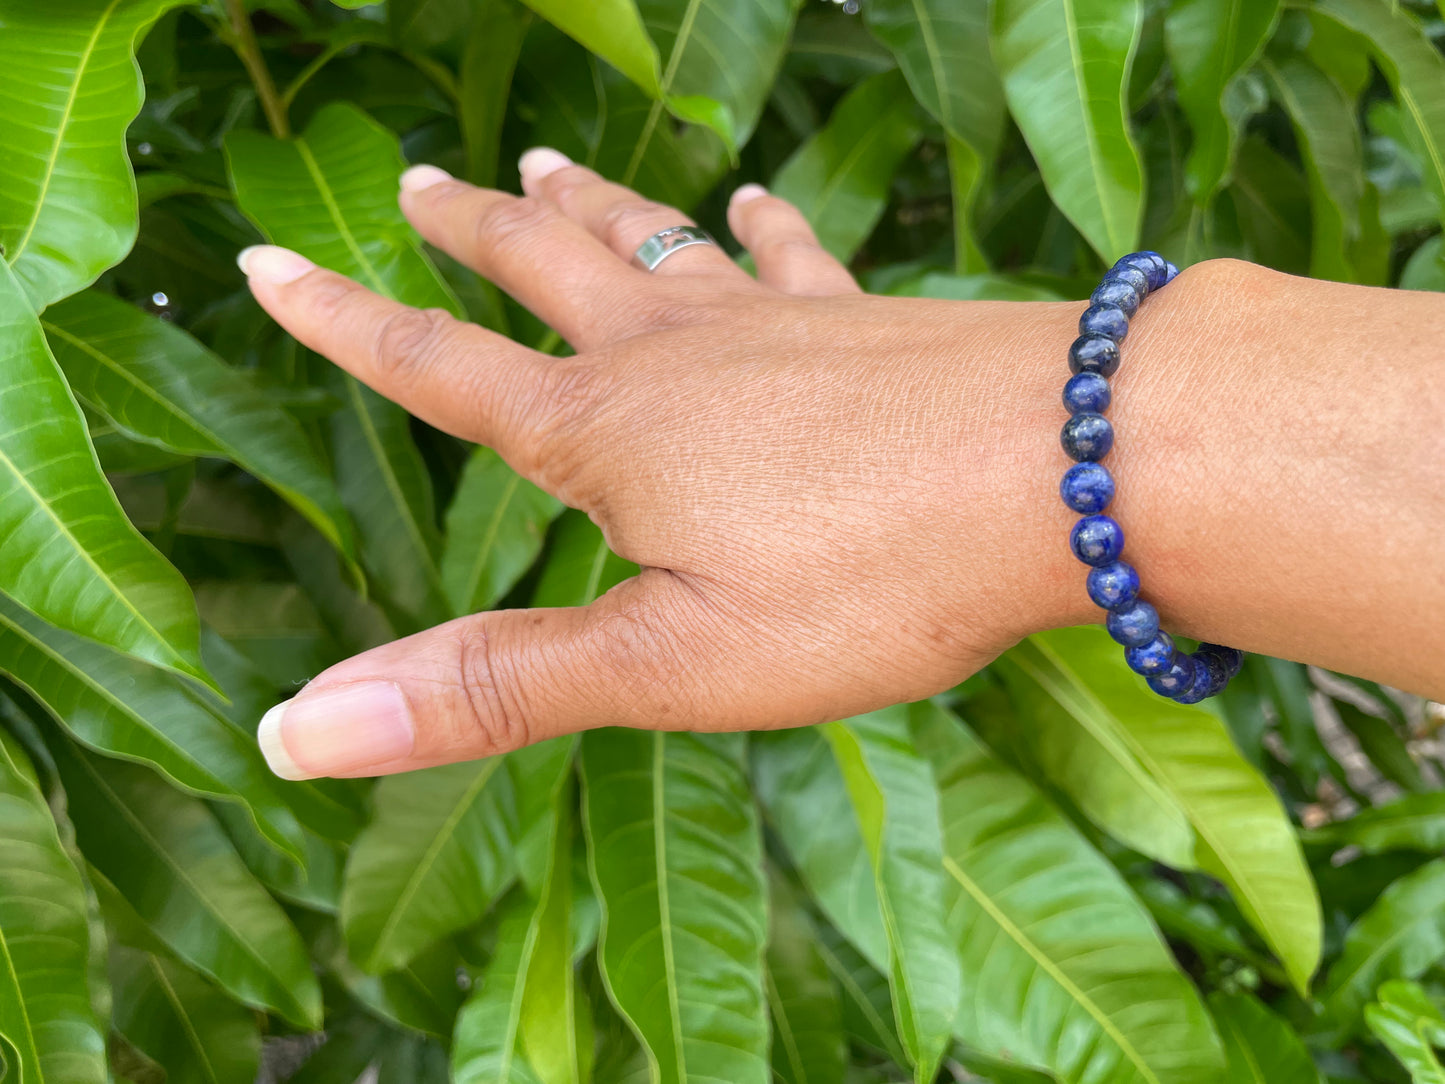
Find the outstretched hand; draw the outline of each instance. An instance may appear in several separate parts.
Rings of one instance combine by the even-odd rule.
[[[562,334],[577,355],[554,359],[442,312],[408,309],[281,248],[250,249],[243,261],[257,300],[296,338],[435,427],[496,449],[516,471],[596,521],[613,550],[643,570],[586,608],[498,611],[466,617],[360,655],[322,673],[298,697],[269,714],[260,734],[270,762],[284,776],[385,774],[491,754],[602,724],[711,731],[806,724],[930,694],[956,682],[1054,614],[1042,547],[1061,548],[1047,480],[1057,463],[1052,393],[1019,414],[1005,359],[1022,350],[1020,309],[1044,311],[1040,340],[1066,345],[1076,306],[973,305],[864,296],[847,270],[823,250],[798,210],[754,185],[736,192],[728,221],[758,265],[755,280],[716,246],[681,249],[648,274],[629,261],[643,239],[689,219],[541,148],[522,161],[524,197],[473,187],[425,165],[404,175],[400,203],[422,235],[508,292]]]

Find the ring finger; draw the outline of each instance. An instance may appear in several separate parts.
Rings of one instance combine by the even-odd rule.
[[[631,262],[641,245],[653,235],[680,225],[695,225],[690,218],[674,208],[648,200],[626,187],[606,181],[590,169],[575,164],[552,148],[538,147],[525,153],[518,164],[525,194],[549,200],[610,248],[620,259]],[[691,244],[673,251],[654,267],[654,274],[672,276],[682,275],[730,278],[742,284],[751,281],[748,275],[716,244]]]

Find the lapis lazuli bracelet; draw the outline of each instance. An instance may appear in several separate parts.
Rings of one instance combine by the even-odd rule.
[[[1160,630],[1156,608],[1139,598],[1140,580],[1135,568],[1120,559],[1124,548],[1124,531],[1105,511],[1114,497],[1115,483],[1109,471],[1098,462],[1113,448],[1114,430],[1105,415],[1112,399],[1109,378],[1120,367],[1120,344],[1127,335],[1129,320],[1149,293],[1160,290],[1178,274],[1178,268],[1153,251],[1124,255],[1102,279],[1079,323],[1080,335],[1069,349],[1070,378],[1063,389],[1063,402],[1071,414],[1060,435],[1064,451],[1077,462],[1063,476],[1059,491],[1067,507],[1083,515],[1074,526],[1069,540],[1075,557],[1091,567],[1086,583],[1091,600],[1107,612],[1106,626],[1111,636],[1125,647],[1125,662],[1158,694],[1189,705],[1221,692],[1243,664],[1243,654],[1235,648],[1205,643],[1191,655],[1177,649],[1170,635]]]

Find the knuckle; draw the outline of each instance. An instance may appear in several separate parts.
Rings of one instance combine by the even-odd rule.
[[[457,640],[458,680],[464,706],[459,713],[462,743],[478,757],[497,755],[531,744],[533,730],[531,709],[525,698],[524,685],[517,670],[517,654],[498,650],[497,642],[500,625],[494,622],[478,621],[464,624]]]
[[[633,711],[664,727],[680,725],[688,716],[688,705],[683,702],[677,675],[684,672],[675,647],[645,598],[634,598],[609,608],[594,624],[592,652],[594,663],[602,673],[612,675],[617,687]]]
[[[635,325],[655,329],[680,328],[696,326],[708,320],[711,314],[710,301],[691,291],[678,291],[662,288],[655,288],[646,293],[638,302],[635,314],[629,317]]]
[[[388,316],[378,328],[373,351],[374,360],[378,371],[384,374],[415,368],[436,352],[438,343],[453,319],[449,313],[439,309],[423,310],[403,308]]]
[[[545,478],[552,488],[567,489],[578,476],[594,451],[596,443],[592,436],[604,417],[609,382],[603,365],[595,360],[562,359],[547,364],[532,399],[521,404],[521,429],[531,435],[525,447],[518,449],[522,471]]]
[[[677,218],[678,223],[684,222],[684,216],[658,203],[638,198],[620,200],[610,205],[603,213],[600,220],[600,228],[603,236],[609,244],[626,247],[634,245],[656,231],[656,223],[662,220],[669,213]]]
[[[543,201],[527,196],[495,201],[482,208],[477,215],[475,226],[477,239],[482,249],[507,249],[530,239],[554,220],[556,212]]]

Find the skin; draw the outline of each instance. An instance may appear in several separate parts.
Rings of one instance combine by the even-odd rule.
[[[576,348],[575,358],[550,358],[442,313],[413,311],[282,254],[248,261],[255,298],[296,338],[443,431],[496,448],[515,470],[595,520],[613,550],[644,569],[587,608],[499,611],[463,618],[355,657],[322,673],[278,716],[285,775],[377,775],[483,756],[598,725],[730,731],[809,724],[928,696],[953,685],[1035,630],[1099,620],[1066,541],[1075,516],[1058,500],[1057,481],[1070,462],[1058,445],[1066,354],[1084,303],[969,303],[865,296],[788,203],[747,186],[729,208],[729,226],[757,261],[756,281],[715,247],[688,247],[648,274],[627,261],[646,236],[689,219],[545,151],[523,158],[524,197],[471,187],[423,166],[405,179],[400,205],[421,234],[524,303]],[[1445,689],[1445,297],[1304,280],[1229,260],[1191,266],[1133,319],[1110,413],[1120,440],[1108,459],[1120,492],[1110,511],[1127,530],[1127,555],[1170,631],[1357,674],[1439,699]],[[407,743],[332,750],[353,715],[380,702],[412,730]]]

